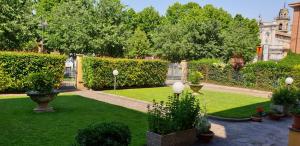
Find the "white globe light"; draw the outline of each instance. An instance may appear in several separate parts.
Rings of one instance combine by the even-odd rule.
[[[182,92],[184,89],[184,84],[181,82],[177,82],[173,84],[172,89],[173,87],[173,92],[177,94],[183,93]]]
[[[113,70],[113,75],[116,76],[119,74],[118,70]]]
[[[287,78],[286,78],[285,82],[287,85],[291,85],[293,82],[294,81],[293,78],[289,77]]]

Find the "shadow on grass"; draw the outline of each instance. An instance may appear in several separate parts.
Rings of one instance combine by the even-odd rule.
[[[229,118],[250,118],[251,116],[252,115],[256,113],[256,108],[259,107],[259,106],[264,108],[265,112],[268,112],[269,110],[270,105],[270,101],[266,101],[268,102],[262,102],[248,105],[234,108],[229,109],[222,111],[209,113],[209,115],[220,117]]]

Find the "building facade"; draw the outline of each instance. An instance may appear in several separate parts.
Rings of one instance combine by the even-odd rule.
[[[275,20],[271,22],[264,22],[260,19],[259,21],[260,31],[261,46],[263,50],[263,55],[258,60],[268,61],[269,60],[278,60],[282,59],[286,56],[288,51],[290,48],[291,34],[289,24],[290,19],[289,14],[289,12],[287,8],[284,8],[280,9],[279,13]]]

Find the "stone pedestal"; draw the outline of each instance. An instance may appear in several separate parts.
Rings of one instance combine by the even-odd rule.
[[[76,72],[77,70],[76,77],[76,88],[80,90],[86,89],[85,88],[83,84],[83,76],[82,63],[83,55],[81,54],[77,54],[76,61]]]
[[[182,71],[182,75],[181,79],[182,83],[186,83],[187,82],[188,70],[188,62],[186,60],[182,60],[181,65]]]
[[[300,144],[300,130],[296,130],[291,128],[290,127],[289,138],[288,146],[299,146]]]
[[[295,53],[300,54],[300,2],[294,2],[296,3],[292,3],[288,5],[294,9],[293,20],[292,27],[291,44],[291,51]]]

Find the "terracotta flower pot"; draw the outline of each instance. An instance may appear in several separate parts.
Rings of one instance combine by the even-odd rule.
[[[280,120],[283,116],[284,118],[284,114],[280,114],[270,113],[269,115],[269,119],[276,121]]]
[[[197,134],[198,139],[204,143],[210,143],[214,136],[214,132],[210,131],[207,133],[201,133]]]
[[[197,84],[191,84],[189,85],[191,90],[195,93],[200,93],[198,92],[202,89],[203,85]]]
[[[37,91],[31,91],[27,92],[27,94],[31,99],[32,100],[38,104],[38,106],[33,110],[36,112],[52,112],[54,111],[53,108],[48,106],[49,102],[50,102],[60,93],[56,90],[54,90],[50,93],[41,93]]]
[[[294,122],[292,126],[292,128],[300,130],[300,115],[295,115],[293,116],[294,118]]]

